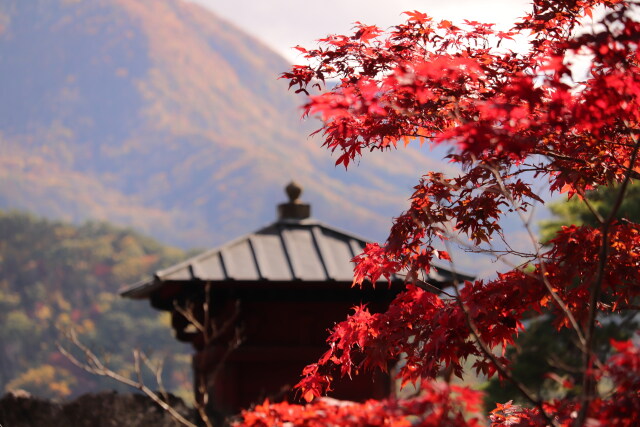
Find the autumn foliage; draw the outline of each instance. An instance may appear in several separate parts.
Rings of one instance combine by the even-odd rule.
[[[408,21],[387,31],[358,23],[353,36],[330,35],[315,50],[299,49],[311,63],[284,73],[293,88],[310,96],[304,113],[322,117],[324,145],[337,155],[337,164],[347,167],[366,152],[404,146],[414,141],[451,147],[448,159],[461,169],[456,177],[428,171],[419,181],[408,209],[395,220],[386,243],[369,245],[355,260],[354,285],[363,286],[394,274],[406,274],[407,286],[384,313],[372,313],[362,306],[330,332],[327,351],[318,362],[307,367],[298,386],[309,406],[265,405],[243,415],[247,425],[409,425],[406,416],[413,415],[412,425],[473,425],[481,421],[474,416],[456,417],[447,405],[453,401],[463,407],[476,399],[470,390],[457,389],[455,398],[448,397],[451,390],[435,381],[445,369],[462,377],[464,361],[473,360],[473,371],[514,383],[529,404],[522,406],[505,401],[483,419],[493,425],[636,425],[640,419],[640,352],[631,341],[611,343],[611,350],[604,360],[595,352],[597,331],[603,322],[637,309],[640,290],[640,225],[616,217],[629,183],[640,176],[638,160],[640,111],[640,37],[639,6],[633,1],[534,0],[532,11],[506,32],[494,30],[493,25],[467,21],[460,25],[434,20],[419,11],[407,12]],[[524,329],[525,320],[541,314],[553,317],[556,330],[569,329],[582,356],[579,383],[564,381],[565,396],[546,400],[513,377],[504,351]],[[588,203],[584,192],[603,186],[616,186],[618,193],[606,216],[593,209],[596,226],[565,226],[545,248],[538,243],[525,218],[533,207],[560,192]],[[318,398],[331,390],[332,379],[362,370],[383,369],[400,360],[397,376],[403,384],[422,383],[423,394],[403,407],[401,401],[371,402],[336,408]],[[422,280],[434,261],[453,263],[448,252],[437,248],[455,243],[461,236],[479,252],[518,256],[518,265],[492,279],[460,283],[448,294],[437,294]],[[500,221],[510,212],[521,216],[531,238],[530,252],[512,250]],[[447,421],[432,422],[436,408],[446,408]],[[496,251],[493,241],[505,242],[504,250]],[[325,91],[324,81],[338,82]],[[267,416],[271,424],[259,424]]]
[[[324,398],[315,400],[313,405],[304,406],[286,403],[272,404],[268,402],[258,406],[252,411],[243,414],[243,426],[258,427],[270,427],[280,425],[290,425],[310,427],[343,426],[395,426],[399,427],[424,426],[432,426],[481,425],[476,417],[465,420],[465,415],[479,411],[481,401],[480,393],[460,387],[426,382],[422,387],[420,396],[403,400],[390,399],[382,401],[370,400],[363,403],[347,402]]]

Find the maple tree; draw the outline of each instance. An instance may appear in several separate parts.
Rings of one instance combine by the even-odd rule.
[[[395,219],[386,243],[369,245],[355,260],[354,285],[363,286],[397,273],[406,275],[407,286],[383,313],[371,313],[364,305],[332,329],[328,338],[329,349],[318,362],[307,367],[298,386],[309,406],[265,405],[243,415],[242,422],[251,425],[320,425],[320,418],[336,415],[324,424],[348,425],[347,418],[327,409],[320,396],[331,390],[331,379],[361,370],[388,369],[389,364],[401,360],[396,374],[402,384],[419,383],[424,393],[420,411],[393,412],[369,425],[407,425],[407,415],[417,415],[410,425],[473,425],[483,421],[477,417],[453,417],[446,402],[474,401],[470,389],[451,398],[449,388],[433,394],[437,376],[446,368],[461,378],[465,360],[472,360],[474,372],[512,383],[527,404],[500,403],[488,416],[492,425],[636,425],[640,417],[640,351],[631,341],[610,341],[611,351],[604,359],[597,349],[596,333],[605,317],[636,310],[640,287],[640,224],[616,217],[630,183],[639,176],[640,25],[636,2],[619,0],[534,0],[533,9],[508,31],[496,31],[492,25],[467,20],[461,25],[435,20],[420,12],[407,12],[408,20],[386,32],[358,22],[353,36],[333,35],[321,40],[318,49],[298,48],[310,62],[283,74],[297,91],[310,95],[304,113],[322,117],[324,145],[338,156],[336,164],[347,167],[367,151],[396,148],[416,140],[452,147],[448,159],[462,170],[456,177],[428,171],[419,181],[407,210]],[[563,387],[574,391],[561,399],[543,399],[513,377],[505,349],[514,343],[526,319],[543,312],[552,316],[554,329],[570,333],[581,356],[578,382],[558,377]],[[521,263],[492,279],[457,283],[451,294],[437,294],[422,280],[434,261],[452,261],[449,252],[437,249],[441,241],[447,246],[459,236],[466,236],[478,249],[498,256],[517,255]],[[547,247],[540,246],[524,215],[559,191],[579,200],[593,214],[594,224],[562,226]],[[512,250],[500,221],[511,211],[521,216],[531,238],[530,252]],[[605,213],[591,206],[585,192],[610,185],[618,189]],[[586,57],[588,75],[582,79],[573,65]],[[371,403],[351,405],[349,412],[357,418]],[[392,399],[369,411],[403,406]],[[497,251],[491,241],[506,241],[506,250]],[[540,194],[534,189],[546,181],[549,194]],[[595,8],[602,8],[602,18],[591,17]],[[508,44],[516,39],[519,50],[509,50]],[[337,82],[324,91],[324,81]]]
[[[579,380],[580,372],[570,368],[580,364],[580,350],[572,344],[573,334],[567,329],[556,331],[551,317],[543,315],[529,321],[524,332],[519,334],[514,345],[507,349],[507,356],[511,362],[510,367],[512,375],[540,395],[559,397],[574,393],[573,389],[563,387],[562,382],[566,379]],[[577,197],[568,200],[564,197],[547,205],[554,218],[540,222],[540,237],[543,242],[551,240],[562,226],[572,224],[597,226],[597,220],[584,202]],[[597,346],[595,350],[604,361],[611,353],[610,339],[626,340],[632,337],[638,328],[637,310],[630,310],[606,321],[596,331]],[[624,199],[617,212],[617,218],[636,222],[640,222],[640,183],[636,181],[628,185]],[[606,216],[617,197],[619,189],[617,186],[602,186],[585,194],[588,199],[589,207],[598,211],[601,216]],[[487,405],[495,406],[495,402],[504,402],[510,400],[521,401],[513,386],[494,377],[484,389]]]

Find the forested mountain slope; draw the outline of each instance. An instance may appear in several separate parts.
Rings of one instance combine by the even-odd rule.
[[[165,360],[164,375],[167,387],[172,390],[187,392],[191,387],[190,347],[180,344],[171,336],[170,316],[151,309],[147,304],[122,299],[116,292],[125,284],[132,283],[160,268],[178,261],[186,256],[181,250],[164,246],[135,232],[103,223],[90,222],[80,226],[46,220],[24,213],[0,211],[0,394],[7,389],[23,389],[43,397],[69,397],[84,392],[123,387],[111,380],[93,376],[75,368],[56,350],[55,342],[60,338],[59,328],[74,327],[81,335],[83,340],[116,371],[124,373],[133,371],[132,349],[141,348],[157,360]],[[148,384],[153,384],[152,377],[147,377]]]
[[[283,201],[282,187],[293,178],[305,186],[305,199],[312,202],[316,217],[368,237],[383,237],[391,217],[403,208],[418,170],[436,169],[440,167],[418,150],[398,151],[394,159],[371,155],[346,175],[317,141],[307,137],[319,124],[300,120],[301,99],[290,92],[278,75],[289,68],[286,61],[256,40],[196,4],[178,0],[6,0],[0,3],[0,158],[0,207],[28,210],[52,218],[79,221],[97,219],[131,225],[166,242],[186,247],[217,245],[275,219],[274,204]]]

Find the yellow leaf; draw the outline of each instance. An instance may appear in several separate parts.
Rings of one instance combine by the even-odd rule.
[[[311,402],[314,398],[315,397],[314,393],[310,390],[306,392],[305,392],[303,396],[303,397],[307,402]]]

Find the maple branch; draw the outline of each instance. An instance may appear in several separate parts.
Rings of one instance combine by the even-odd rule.
[[[500,362],[482,339],[478,330],[467,308],[463,302],[459,290],[459,282],[457,272],[454,263],[451,263],[451,270],[453,277],[454,289],[456,297],[455,299],[457,303],[464,315],[466,323],[474,339],[480,348],[485,357],[489,358],[499,373],[501,377],[505,378],[515,386],[521,394],[537,408],[542,416],[549,425],[557,425],[546,412],[541,401],[535,398],[532,392],[528,390],[526,386],[515,378],[511,374]],[[448,251],[450,251],[448,242],[445,239],[444,244]]]
[[[569,162],[578,163],[582,165],[586,165],[588,164],[586,160],[578,158],[565,155],[549,150],[538,150],[533,153],[538,154],[548,157]],[[626,172],[631,178],[640,179],[640,173],[634,170],[630,170]],[[634,135],[631,136],[635,139]]]
[[[358,278],[409,266],[414,274],[437,257],[434,241],[439,238],[454,246],[451,230],[458,232],[457,238],[469,237],[478,247],[470,252],[491,253],[495,261],[523,264],[484,285],[482,280],[467,284],[458,281],[454,271],[456,300],[445,303],[456,315],[442,328],[463,330],[450,354],[461,374],[460,355],[478,355],[480,369],[521,380],[496,350],[513,342],[527,314],[542,308],[550,313],[559,327],[569,329],[569,344],[586,360],[575,364],[586,382],[594,380],[590,367],[600,363],[593,331],[603,312],[620,313],[621,303],[637,304],[638,290],[633,287],[639,237],[630,233],[613,249],[617,226],[591,197],[582,206],[599,223],[596,229],[572,228],[560,233],[549,251],[538,241],[533,221],[534,200],[541,201],[533,185],[543,177],[553,191],[566,187],[584,197],[585,189],[640,177],[640,173],[626,163],[634,148],[630,134],[640,136],[624,119],[636,120],[638,105],[638,16],[622,16],[631,3],[602,0],[579,2],[569,1],[536,1],[531,12],[513,27],[513,35],[531,35],[529,52],[500,56],[493,48],[497,34],[483,25],[467,21],[470,30],[433,25],[426,15],[414,13],[406,25],[399,25],[382,44],[373,47],[355,37],[335,38],[313,54],[319,78],[323,72],[344,77],[329,97],[312,99],[305,108],[325,118],[325,146],[343,153],[337,164],[361,161],[361,150],[393,147],[402,136],[417,137],[427,134],[452,147],[450,157],[464,172],[451,180],[434,171],[423,177],[412,197],[411,207],[395,221],[386,246],[370,249],[371,264],[359,263]],[[545,395],[528,393],[536,407],[502,407],[504,424],[514,421],[511,414],[545,425],[544,415],[561,425],[573,425],[580,410],[583,425],[589,402],[581,402],[595,387],[584,387],[574,396],[546,405]],[[501,230],[506,209],[516,210],[528,235],[524,251]],[[567,60],[571,54],[593,53],[589,72],[584,82],[576,82]],[[593,422],[611,423],[617,409],[629,403],[612,394],[612,401],[602,401]],[[415,341],[405,343],[414,356],[434,357],[440,365],[447,361],[436,342],[433,348]],[[581,22],[598,4],[618,10],[593,23],[592,33],[580,30]],[[379,336],[397,346],[396,326],[379,325]],[[343,353],[359,348],[355,338],[336,335],[331,343],[343,342]],[[355,366],[349,354],[335,362],[350,371]],[[625,392],[629,385],[612,375],[613,387]],[[619,273],[620,285],[610,291],[609,277]],[[309,388],[325,384],[315,370]],[[400,368],[405,380],[417,377],[409,368]],[[353,333],[363,322],[357,319],[344,330]],[[293,83],[301,82],[312,73],[298,73]],[[613,308],[601,303],[611,296]],[[429,377],[434,370],[423,370],[420,375]],[[408,310],[416,306],[402,300]],[[420,289],[433,291],[425,282]],[[376,112],[382,106],[386,116]]]
[[[439,294],[443,294],[449,298],[453,298],[454,296],[439,288],[431,284],[427,281],[425,280],[421,280],[416,278],[416,279],[412,284],[423,290],[433,293],[437,295]]]
[[[553,354],[546,358],[546,362],[547,362],[549,366],[556,368],[569,373],[578,374],[582,374],[582,369],[569,365],[563,361],[556,355]]]
[[[508,255],[514,255],[521,258],[527,258],[536,259],[537,255],[533,253],[519,251],[509,247],[507,250],[503,250],[491,248],[484,248],[475,246],[461,242],[464,247],[464,251],[468,253],[485,254],[489,254],[496,257],[498,260]],[[516,265],[512,263],[508,263],[506,264],[514,268]],[[503,242],[506,244],[508,242]]]
[[[630,136],[634,140],[635,145],[629,161],[627,172],[619,190],[614,204],[606,220],[602,225],[602,240],[596,279],[592,284],[589,290],[590,294],[587,322],[585,327],[586,345],[586,350],[583,361],[584,367],[583,386],[581,399],[582,403],[576,422],[575,426],[582,426],[587,418],[588,407],[594,396],[594,378],[592,372],[593,362],[593,358],[598,356],[592,355],[593,348],[595,344],[594,336],[595,328],[595,322],[597,311],[597,303],[600,298],[602,284],[606,267],[609,250],[609,236],[610,228],[622,204],[626,191],[631,179],[631,174],[637,159],[640,148],[640,142],[637,136],[632,133]]]
[[[493,168],[486,166],[492,172],[498,183],[502,191],[504,196],[512,205],[520,218],[535,251],[536,258],[541,261],[537,264],[540,266],[540,279],[551,296],[558,306],[567,317],[577,335],[582,347],[585,348],[587,342],[580,327],[572,313],[554,289],[547,279],[545,264],[541,259],[539,242],[530,225],[530,220],[526,219],[517,203],[508,191],[498,171]]]
[[[619,311],[625,310],[640,311],[640,305],[634,304],[620,304],[616,306],[616,310]],[[602,303],[598,303],[603,307],[608,309],[612,309],[614,307],[610,304]]]
[[[595,217],[599,224],[603,224],[605,220],[595,208],[588,199],[585,193],[581,190],[579,190],[579,193],[582,198],[582,201],[588,209],[593,215]]]

